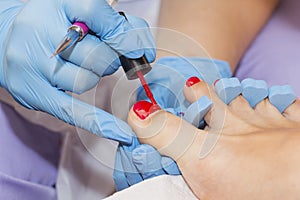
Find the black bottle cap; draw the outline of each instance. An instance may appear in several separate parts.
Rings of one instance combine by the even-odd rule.
[[[145,75],[146,74],[152,69],[151,66],[147,60],[145,56],[140,57],[142,58],[132,59],[126,58],[125,56],[121,55],[120,56],[120,61],[123,68],[125,72],[128,79],[129,80],[133,80],[138,78],[137,72],[140,71]],[[123,16],[127,21],[127,18],[124,12],[119,12],[119,14]]]
[[[133,80],[138,78],[137,72],[140,71],[144,74],[143,75],[147,74],[152,68],[151,66],[145,57],[145,56],[140,57],[142,58],[132,59],[126,58],[125,56],[121,55],[120,58],[121,64],[125,72],[128,79],[129,80]]]

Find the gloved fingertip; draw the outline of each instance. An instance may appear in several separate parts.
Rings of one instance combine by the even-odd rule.
[[[127,180],[122,164],[122,158],[120,152],[120,148],[118,148],[116,154],[115,162],[114,166],[113,179],[115,184],[116,190],[116,191],[120,191],[130,186],[127,181]]]
[[[145,153],[144,147],[143,149],[141,144],[140,146],[139,144],[139,146],[135,148],[132,152],[132,156],[135,157],[137,157],[144,153]]]
[[[114,140],[121,143],[125,145],[129,145],[131,144],[133,140],[133,136],[130,134],[122,132],[114,132],[117,130],[104,130],[106,131],[102,132],[102,137],[109,139]]]
[[[127,150],[127,149],[122,148],[125,146],[120,145],[119,149],[118,149],[120,152],[120,157],[122,160],[122,166],[124,173],[126,177],[126,179],[129,185],[133,185],[142,181],[143,180],[137,169],[134,164],[132,158],[132,152]]]
[[[161,162],[163,168],[167,174],[172,175],[180,175],[181,173],[175,161],[168,157],[163,156]]]
[[[142,18],[127,14],[126,13],[126,17],[129,23],[135,28],[148,28],[149,26],[149,25],[146,20],[145,20]]]
[[[151,63],[155,61],[156,55],[156,50],[154,49],[145,49],[145,56],[148,62]]]
[[[140,58],[144,55],[149,63],[150,61],[150,63],[154,61],[156,56],[156,52],[155,43],[148,24],[144,19],[137,17],[132,16],[130,15],[126,15],[127,18],[129,23],[132,27],[132,29],[130,29],[125,33],[126,37],[126,41],[122,40],[123,47],[127,46],[127,53],[122,50],[119,52],[123,55],[128,58],[135,59]]]
[[[152,153],[156,152],[156,151],[152,146],[145,144],[141,144],[132,151],[132,158],[135,165],[138,166],[142,164],[147,162],[147,156],[151,154]]]
[[[132,144],[135,134],[129,125],[125,122],[103,111],[100,111],[104,113],[101,119],[99,123],[99,117],[95,119],[99,127],[98,129],[96,125],[93,125],[89,128],[93,129],[97,129],[95,130],[101,133],[104,138],[111,139],[119,142],[125,145],[129,145]]]
[[[126,178],[125,173],[117,170],[114,170],[113,175],[113,177],[115,185],[116,191],[120,191],[129,187],[129,185]]]
[[[123,55],[127,58],[132,59],[136,59],[140,58],[145,54],[145,50],[143,49],[137,49],[133,51],[123,52],[122,55]]]
[[[138,147],[132,152],[133,162],[136,167],[141,174],[144,179],[150,178],[153,177],[160,175],[165,174],[164,170],[162,170],[161,161],[161,157],[158,151],[156,151],[152,146],[145,144],[143,144]]]

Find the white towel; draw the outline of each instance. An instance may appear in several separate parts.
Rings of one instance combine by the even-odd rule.
[[[182,176],[176,176],[164,175],[149,179],[139,183],[119,192],[117,192],[104,200],[141,200],[139,199],[147,200],[151,200],[155,199],[158,200],[162,200],[166,199],[167,200],[171,199],[182,200],[195,200],[197,199],[183,179]]]

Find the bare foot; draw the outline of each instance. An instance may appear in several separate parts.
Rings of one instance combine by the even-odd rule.
[[[139,102],[135,104],[128,117],[128,122],[137,134],[141,142],[151,144],[162,154],[171,157],[176,160],[186,181],[194,193],[201,199],[281,199],[298,199],[300,195],[300,127],[299,123],[300,109],[299,99],[295,102],[281,114],[267,99],[261,102],[253,109],[242,96],[237,97],[227,106],[221,101],[211,87],[202,81],[189,87],[185,86],[184,91],[186,97],[190,102],[194,102],[205,95],[213,101],[213,106],[205,118],[208,125],[205,130],[198,129],[178,117],[157,108],[151,110],[151,104],[146,102]]]

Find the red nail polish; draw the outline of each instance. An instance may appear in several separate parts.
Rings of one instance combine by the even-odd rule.
[[[186,86],[189,87],[190,87],[197,83],[201,82],[201,80],[197,77],[190,77],[186,82]]]
[[[153,104],[147,101],[140,101],[136,103],[135,103],[133,107],[133,110],[138,117],[143,120],[147,118],[150,114],[158,110],[160,110],[160,108],[157,104]]]
[[[221,79],[218,79],[214,81],[213,86],[217,85],[215,84]]]

